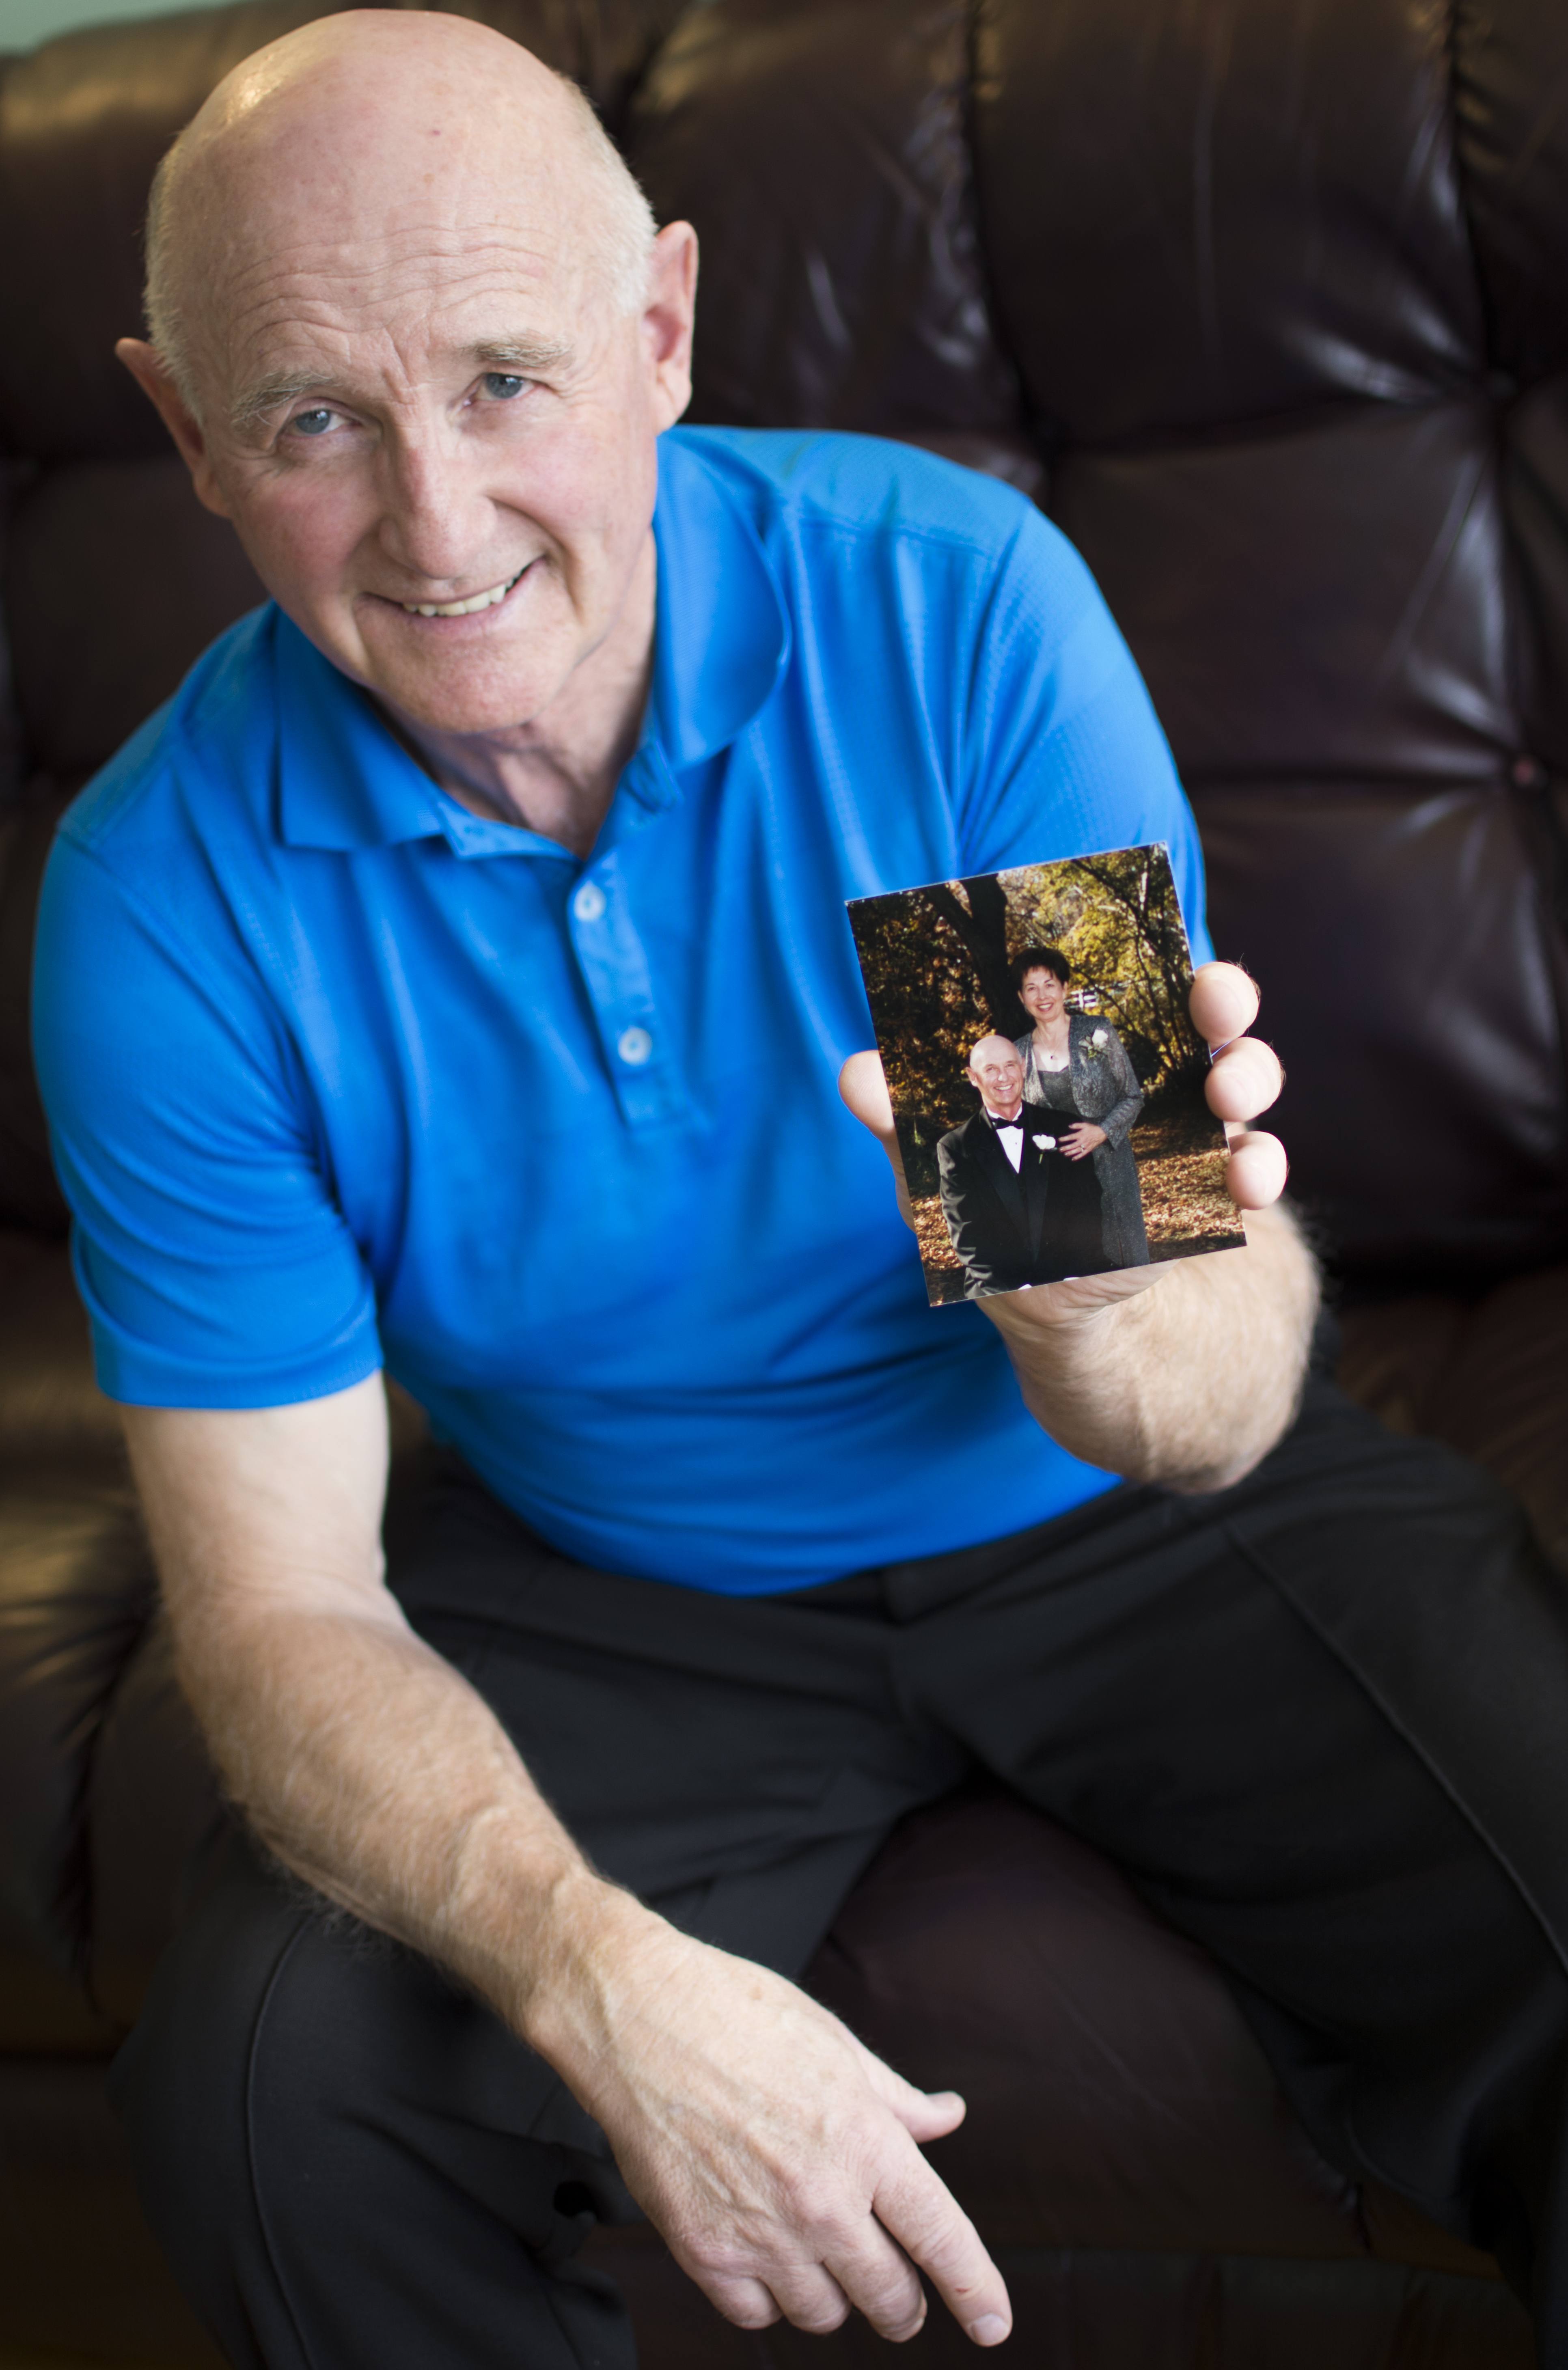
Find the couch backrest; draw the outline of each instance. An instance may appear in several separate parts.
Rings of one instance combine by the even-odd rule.
[[[1147,674],[1205,831],[1216,940],[1256,970],[1291,1077],[1282,1112],[1301,1193],[1352,1270],[1483,1274],[1568,1254],[1568,1105],[1563,1060],[1568,898],[1568,12],[1559,0],[1492,0],[1485,12],[1392,0],[483,0],[482,14],[583,80],[663,215],[694,219],[705,249],[695,419],[842,426],[917,438],[1024,482],[1087,553]],[[0,1201],[35,1222],[48,1215],[21,1049],[17,951],[49,805],[99,763],[256,589],[225,529],[199,512],[109,345],[137,320],[138,222],[156,156],[228,63],[318,7],[248,5],[61,39],[6,69],[0,109],[0,429],[13,485],[5,567],[20,771],[35,820],[13,813],[10,884],[0,898]]]

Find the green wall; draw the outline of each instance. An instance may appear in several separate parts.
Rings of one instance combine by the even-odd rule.
[[[171,14],[179,9],[207,4],[207,0],[0,0],[0,51],[28,50],[54,35],[82,26]]]

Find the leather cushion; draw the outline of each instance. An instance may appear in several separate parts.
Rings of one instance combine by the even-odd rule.
[[[1312,7],[1140,0],[992,0],[978,17],[974,143],[983,233],[1000,322],[1039,420],[1067,442],[1122,444],[1293,414],[1356,397],[1410,405],[1479,377],[1485,366],[1482,307],[1464,220],[1451,138],[1448,25],[1445,13],[1397,0],[1319,0]],[[1532,44],[1547,10],[1518,11]]]
[[[63,1974],[78,1971],[84,1955],[88,1908],[88,1858],[83,1810],[93,1749],[105,1708],[148,1614],[153,1577],[128,1484],[24,1483],[9,1476],[0,1501],[0,1943],[23,1944]]]
[[[144,460],[76,462],[45,470],[16,504],[8,536],[6,602],[22,718],[34,763],[61,782],[82,780],[98,768],[177,685],[215,635],[266,597],[230,526],[199,504],[183,463],[170,451]],[[112,603],[112,631],[100,616],[83,625],[83,589],[114,586],[141,556],[155,554],[159,572],[156,599]]]
[[[52,1471],[63,1488],[124,1483],[126,1471],[118,1414],[93,1380],[86,1319],[75,1288],[66,1246],[18,1230],[0,1230],[0,1302],[7,1315],[0,1333],[0,1486],[7,1499]]]
[[[662,219],[689,218],[702,240],[702,291],[692,418],[755,426],[813,425],[896,435],[911,429],[1023,436],[1020,387],[993,337],[974,223],[966,136],[967,31],[963,12],[940,0],[715,0],[687,13],[654,63],[628,122],[628,156]]]
[[[1526,385],[1543,373],[1568,368],[1568,306],[1561,300],[1568,277],[1568,15],[1554,0],[1488,0],[1484,8],[1455,8],[1446,29],[1453,45],[1455,125],[1469,228],[1487,285],[1490,332],[1495,359]]]
[[[1085,555],[1134,650],[1190,788],[1259,774],[1313,787],[1339,777],[1417,776],[1424,788],[1500,778],[1521,732],[1507,674],[1501,499],[1493,456],[1494,427],[1489,406],[1458,402],[1407,409],[1355,407],[1212,443],[1103,454],[1075,449],[1054,466],[1050,512]]]
[[[1259,1032],[1278,1048],[1287,1072],[1284,1094],[1272,1118],[1291,1154],[1293,1191],[1340,1266],[1383,1281],[1503,1271],[1561,1258],[1568,1184],[1568,1145],[1562,1126],[1562,1051],[1555,983],[1562,957],[1544,929],[1539,884],[1523,838],[1525,794],[1500,787],[1419,788],[1370,777],[1301,785],[1261,779],[1207,786],[1193,798],[1208,866],[1210,923],[1216,947],[1251,968],[1263,993]]]
[[[35,917],[43,869],[63,798],[50,786],[40,782],[29,799],[0,816],[0,1226],[16,1225],[60,1235],[65,1229],[68,1215],[51,1163],[45,1123],[33,1073],[30,1042],[30,981]]]
[[[1568,1576],[1568,1265],[1517,1279],[1480,1298],[1434,1293],[1353,1307],[1343,1316],[1343,1350],[1338,1373],[1344,1388],[1397,1430],[1437,1436],[1485,1466],[1522,1500],[1546,1555]]]

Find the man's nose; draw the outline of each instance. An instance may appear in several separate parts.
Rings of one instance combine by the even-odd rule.
[[[480,457],[439,423],[429,423],[388,439],[383,449],[381,543],[388,557],[409,574],[433,586],[461,585],[491,544],[492,508],[480,474]]]

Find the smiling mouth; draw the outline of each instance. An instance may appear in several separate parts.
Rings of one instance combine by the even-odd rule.
[[[470,615],[498,604],[506,598],[531,563],[525,563],[512,578],[489,589],[459,601],[443,604],[403,602],[399,604],[407,614],[426,617],[455,617]]]

